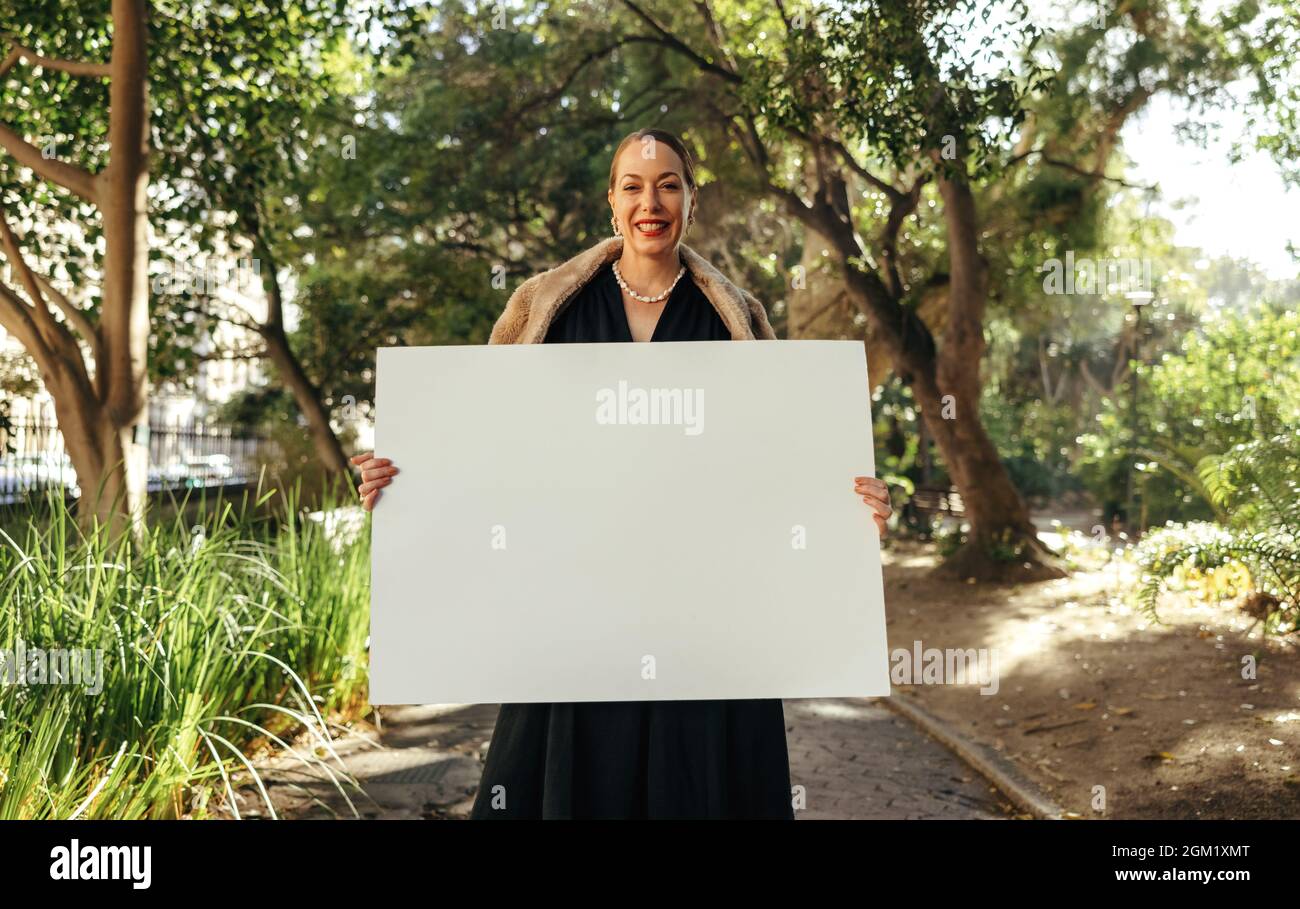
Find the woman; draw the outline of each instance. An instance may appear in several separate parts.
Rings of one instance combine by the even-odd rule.
[[[678,817],[793,818],[792,799],[782,703],[780,699],[502,704],[471,817],[476,818],[661,818]],[[695,219],[697,185],[691,157],[679,139],[664,130],[646,129],[632,133],[620,143],[611,165],[608,194],[614,235],[558,267],[528,279],[515,290],[494,327],[489,343],[545,343],[775,339],[763,307],[752,295],[734,285],[680,240]],[[359,496],[368,511],[399,471],[390,461],[364,452],[351,460],[362,468]],[[853,489],[871,509],[881,534],[891,510],[886,484],[871,477],[855,477]]]

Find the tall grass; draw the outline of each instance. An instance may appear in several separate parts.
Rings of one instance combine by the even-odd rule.
[[[343,545],[327,536],[319,522],[303,519],[296,491],[260,493],[250,497],[180,508],[172,520],[146,529],[141,540],[112,542],[102,533],[82,534],[69,510],[56,500],[17,534],[0,530],[0,648],[46,649],[103,650],[102,691],[93,684],[8,683],[0,670],[0,818],[165,818],[205,816],[208,796],[230,792],[233,771],[253,769],[246,756],[258,744],[286,746],[306,733],[314,746],[295,750],[312,773],[342,789],[351,781],[331,748],[327,722],[332,711],[355,712],[365,701],[365,647],[368,630],[369,544],[366,531]]]

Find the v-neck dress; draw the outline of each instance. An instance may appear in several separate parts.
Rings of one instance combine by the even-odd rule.
[[[502,704],[472,811],[472,819],[758,818],[794,819],[783,706],[780,699],[711,700]],[[633,342],[619,287],[608,262],[571,298],[549,327],[544,343]],[[720,316],[687,271],[668,298],[652,336],[653,341],[729,340],[731,336]]]

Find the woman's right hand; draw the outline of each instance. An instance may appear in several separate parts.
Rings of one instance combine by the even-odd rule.
[[[392,465],[389,459],[375,458],[373,452],[364,452],[351,458],[349,462],[360,467],[362,483],[357,487],[362,506],[367,511],[372,510],[375,502],[379,496],[381,488],[391,483],[391,477],[399,472],[398,468]]]

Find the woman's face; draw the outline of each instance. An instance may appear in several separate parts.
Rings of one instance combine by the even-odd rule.
[[[666,144],[647,137],[628,144],[621,153],[616,166],[616,178],[609,196],[614,218],[627,246],[639,254],[658,255],[674,249],[682,237],[692,202],[689,189],[683,177],[683,165],[679,156]]]

